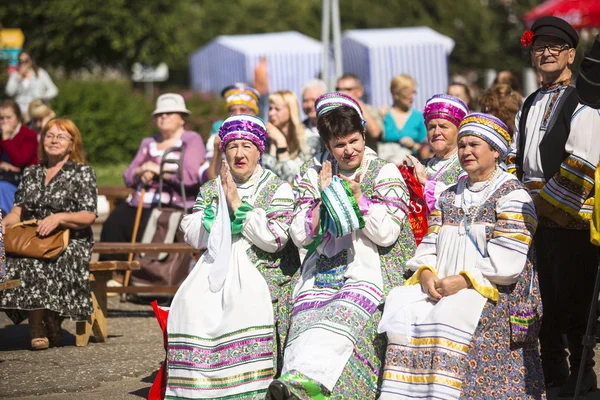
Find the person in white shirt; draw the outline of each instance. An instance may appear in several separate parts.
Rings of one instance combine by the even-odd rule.
[[[36,99],[41,99],[47,101],[56,97],[58,93],[58,89],[46,71],[36,65],[32,56],[26,51],[22,51],[18,57],[18,70],[11,74],[6,86],[5,91],[7,95],[13,97],[18,104],[27,122],[29,121],[28,112],[28,107],[30,102]]]

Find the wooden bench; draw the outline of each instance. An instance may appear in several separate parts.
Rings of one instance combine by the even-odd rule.
[[[129,195],[134,193],[134,189],[123,186],[102,186],[98,187],[98,195],[104,195],[107,199],[110,208],[110,212],[119,204],[125,201]]]
[[[174,294],[180,286],[139,286],[117,287],[107,287],[106,283],[111,277],[113,271],[140,270],[140,261],[98,261],[90,263],[90,286],[93,304],[93,313],[86,322],[81,321],[76,323],[76,346],[87,346],[92,332],[97,342],[105,342],[108,336],[107,325],[107,292],[128,293],[157,293]],[[142,253],[149,253],[172,252],[199,254],[201,253],[197,250],[184,243],[174,243],[170,244],[158,243],[135,243],[107,242],[99,242],[94,245],[93,252],[103,254]]]
[[[90,262],[90,287],[93,305],[93,313],[89,316],[87,321],[80,321],[76,323],[76,346],[87,346],[90,336],[93,332],[96,342],[104,342],[108,339],[107,318],[107,289],[106,282],[111,278],[112,272],[118,270],[122,271],[139,269],[140,265],[138,261],[126,262],[128,261],[100,261],[96,262]]]
[[[95,244],[93,252],[106,254],[143,253],[190,253],[196,255],[200,255],[201,251],[195,249],[184,243],[172,243],[168,244],[162,243],[130,243],[108,242],[100,242]],[[174,294],[180,286],[167,286],[149,285],[147,286],[139,286],[113,287],[107,288],[107,292],[120,293],[141,293],[164,294]]]

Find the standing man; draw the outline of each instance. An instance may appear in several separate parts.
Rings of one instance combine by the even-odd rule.
[[[600,155],[600,142],[597,138],[600,127],[600,116],[598,111],[579,103],[575,90],[571,85],[571,72],[568,66],[573,63],[579,38],[577,32],[565,21],[556,17],[544,17],[537,20],[521,39],[524,46],[530,47],[532,64],[543,78],[543,86],[527,98],[516,118],[516,124],[512,150],[508,160],[509,171],[517,174],[532,195],[539,219],[538,228],[534,238],[544,315],[540,335],[542,361],[547,387],[560,386],[560,396],[573,396],[583,351],[582,339],[585,331],[598,263],[597,249],[590,243],[589,221],[593,204],[594,171]],[[581,395],[596,388],[597,380],[594,371],[593,350],[586,355]],[[570,375],[567,361],[567,355],[562,339],[565,332],[568,340]]]
[[[377,109],[373,106],[367,103],[363,103],[361,99],[364,93],[364,89],[360,78],[354,74],[347,73],[338,78],[336,91],[349,95],[357,101],[363,111],[363,116],[366,122],[366,146],[377,152],[377,143],[381,136],[383,131],[383,120]]]

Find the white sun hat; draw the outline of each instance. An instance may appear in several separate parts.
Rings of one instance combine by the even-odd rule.
[[[166,93],[159,96],[156,102],[156,108],[153,112],[152,115],[163,113],[182,113],[188,115],[192,113],[186,108],[184,99],[181,95],[173,93]]]

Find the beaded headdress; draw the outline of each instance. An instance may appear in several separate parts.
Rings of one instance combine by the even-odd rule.
[[[244,139],[253,142],[258,148],[261,155],[265,152],[265,143],[267,136],[266,128],[264,123],[260,118],[249,115],[241,114],[239,115],[231,116],[224,121],[219,130],[219,136],[222,140],[220,145],[221,151],[225,151],[225,147],[230,141],[238,139]]]
[[[468,113],[468,106],[460,99],[456,97],[444,94],[436,94],[427,101],[423,111],[424,120],[426,125],[431,119],[444,119],[452,123],[457,127],[459,126],[461,122]]]
[[[363,117],[362,110],[358,102],[351,97],[342,93],[333,92],[325,94],[317,98],[315,102],[315,107],[317,114],[318,118],[329,111],[342,106],[350,107],[356,110],[360,117],[362,121],[362,125],[365,126],[366,122]]]
[[[473,113],[466,116],[460,124],[458,136],[457,140],[464,136],[476,136],[490,144],[496,150],[500,153],[501,159],[504,159],[508,153],[511,140],[511,136],[509,135],[507,126],[500,120],[492,115],[481,113]]]
[[[254,112],[258,114],[259,110],[258,105],[260,98],[260,94],[255,89],[244,84],[236,84],[226,88],[222,91],[222,95],[225,100],[226,104],[225,106],[226,110],[230,107],[234,105],[240,104],[245,105],[251,108]]]

